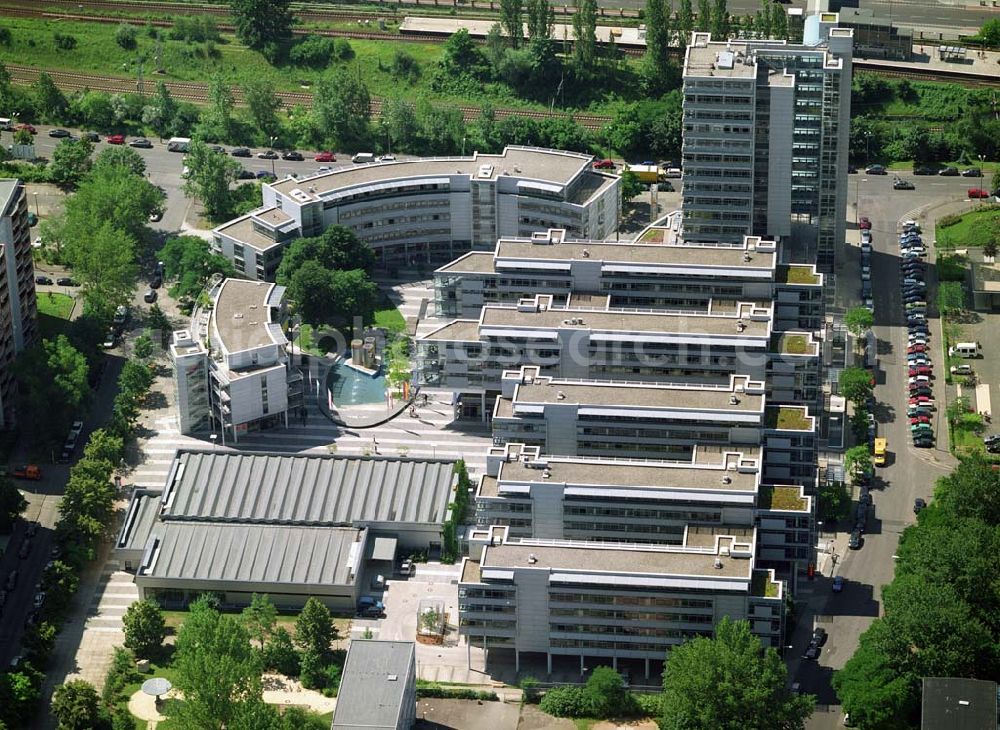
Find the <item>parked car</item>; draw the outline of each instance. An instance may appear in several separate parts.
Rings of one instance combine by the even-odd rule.
[[[916,377],[920,377],[929,378],[933,373],[931,366],[917,366],[909,368],[909,374],[911,378]]]
[[[914,190],[915,186],[913,183],[906,180],[900,178],[896,178],[893,182],[893,190]]]
[[[279,156],[277,152],[273,150],[260,151],[262,152],[257,153],[257,158],[262,159],[275,160],[279,158]]]
[[[871,175],[886,175],[887,171],[884,166],[879,164],[875,164],[870,166],[865,169],[865,173]]]
[[[56,280],[56,284],[60,286],[74,287],[78,286],[77,282],[69,277],[61,277]]]
[[[118,337],[118,332],[112,325],[108,330],[102,343],[102,347],[105,349],[112,349],[116,346]]]
[[[985,199],[991,196],[990,192],[984,189],[978,188],[969,188],[967,191],[968,198],[973,199]]]
[[[150,281],[149,286],[152,289],[158,289],[162,284],[162,278],[159,274],[155,274]]]
[[[938,171],[934,168],[926,166],[915,166],[913,170],[913,175],[936,175]]]
[[[914,502],[913,511],[915,514],[919,514],[927,505],[926,501],[922,498],[916,498]]]
[[[220,154],[226,154],[225,148],[220,145],[215,144],[211,144],[206,147],[211,151]]]
[[[937,172],[939,176],[958,176],[961,174],[957,168],[949,166],[941,169]]]
[[[392,162],[396,160],[395,156],[390,154],[386,154],[378,157],[376,161],[380,163]]]
[[[276,179],[275,175],[269,171],[263,170],[256,172],[256,178],[260,180],[272,180]]]
[[[125,145],[125,136],[120,134],[115,134],[113,135],[109,135],[106,140],[108,144],[119,145]]]
[[[337,157],[331,152],[327,151],[323,151],[318,153],[314,156],[314,161],[321,162],[335,162]]]
[[[252,153],[250,149],[245,147],[236,147],[231,150],[230,154],[234,157],[247,158],[252,157]]]
[[[962,365],[950,366],[950,373],[953,375],[970,375],[974,372],[971,366],[967,364],[960,364]]]
[[[408,558],[402,561],[399,571],[400,574],[404,576],[411,576],[414,572],[414,563],[412,559]]]
[[[918,415],[909,418],[909,425],[925,424],[929,424],[931,420],[929,415]]]
[[[863,543],[863,539],[861,533],[861,531],[855,528],[850,535],[848,545],[849,549],[855,550],[860,549]]]
[[[5,589],[8,591],[12,591],[16,586],[19,574],[16,569],[9,572],[5,584]]]
[[[162,220],[163,215],[163,211],[160,209],[155,209],[149,216],[149,222],[158,222]]]
[[[915,343],[908,346],[907,350],[907,354],[918,353],[922,353],[927,351],[926,343]]]
[[[71,136],[71,133],[67,130],[59,128],[54,128],[56,129],[52,129],[48,132],[48,136],[54,138],[67,138]]]
[[[47,276],[40,275],[35,278],[36,284],[45,285],[53,285],[53,280]]]
[[[130,147],[136,148],[151,149],[153,146],[150,140],[144,137],[140,137],[135,139],[128,143]]]
[[[157,293],[155,289],[149,287],[143,296],[143,300],[147,303],[152,304],[157,300]]]
[[[32,540],[29,538],[27,538],[22,541],[18,554],[20,559],[26,559],[31,552],[32,544]]]
[[[359,614],[363,616],[375,617],[383,615],[384,611],[384,605],[382,601],[373,596],[365,595],[359,598],[357,602],[357,609]]]
[[[303,155],[296,151],[287,151],[282,154],[282,159],[290,161],[303,161],[304,159]]]
[[[864,230],[871,230],[872,226],[870,219],[866,216],[859,217],[859,229]]]
[[[810,643],[804,653],[802,658],[808,660],[817,660],[820,655],[821,651],[820,647]]]
[[[913,437],[913,443],[914,447],[919,448],[931,448],[934,444],[934,440],[932,436],[928,435]]]
[[[242,180],[251,179],[256,179],[256,174],[251,170],[241,168],[237,174],[237,179]]]
[[[974,178],[982,177],[982,169],[973,167],[975,168],[968,168],[961,171],[961,176],[964,177],[976,177]]]
[[[44,603],[46,595],[43,591],[38,591],[40,592],[36,592],[33,598],[33,605],[32,603],[34,609],[40,609]]]

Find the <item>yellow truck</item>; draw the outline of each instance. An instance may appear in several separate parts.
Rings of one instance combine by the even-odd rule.
[[[876,438],[874,441],[874,445],[873,464],[876,466],[883,466],[886,464],[887,452],[887,438]]]
[[[659,166],[653,165],[626,165],[624,170],[634,173],[640,182],[646,184],[652,184],[664,181],[666,178],[664,171]]]

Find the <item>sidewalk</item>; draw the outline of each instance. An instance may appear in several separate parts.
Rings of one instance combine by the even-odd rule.
[[[966,59],[952,61],[942,60],[939,56],[939,46],[938,42],[922,44],[916,41],[913,46],[913,60],[909,62],[890,60],[862,58],[854,58],[854,66],[861,68],[867,67],[910,68],[915,71],[923,70],[929,72],[980,75],[989,80],[996,81],[1000,75],[1000,52],[988,51],[982,52],[968,47]],[[955,41],[946,45],[966,47]],[[938,41],[929,34],[928,40]]]

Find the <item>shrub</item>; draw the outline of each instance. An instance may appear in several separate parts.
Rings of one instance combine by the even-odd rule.
[[[662,694],[657,693],[653,694],[633,694],[632,696],[636,703],[639,711],[643,716],[658,717],[662,717],[663,711]]]
[[[137,39],[138,29],[134,26],[127,23],[122,23],[117,30],[115,36],[116,43],[125,50],[134,50],[137,46]]]
[[[294,65],[314,67],[326,67],[335,54],[335,44],[333,39],[312,35],[308,35],[292,47],[289,53],[289,59]]]
[[[11,42],[12,38],[11,32],[8,28],[4,27],[0,27],[0,44],[9,46]]]
[[[588,704],[582,687],[572,686],[555,687],[546,692],[540,703],[540,709],[548,714],[558,717],[582,717],[588,715]]]
[[[115,705],[122,699],[121,694],[125,687],[139,676],[135,666],[135,658],[131,651],[122,647],[115,647],[111,664],[106,675],[103,691],[103,701],[109,705]]]
[[[343,38],[337,38],[334,42],[334,52],[333,54],[336,59],[343,61],[353,59],[355,55],[355,53],[349,42]]]
[[[937,221],[937,226],[943,228],[952,226],[958,224],[962,219],[962,215],[958,214],[950,214],[941,217]]]
[[[56,47],[61,50],[73,50],[77,45],[77,40],[74,36],[66,34],[55,33],[53,37]]]
[[[421,69],[419,64],[413,56],[401,49],[397,49],[394,54],[390,67],[391,74],[394,78],[405,80],[412,83],[418,79],[421,73]]]
[[[936,263],[937,267],[938,279],[943,282],[950,281],[964,282],[966,274],[965,263],[965,258],[957,255],[940,256]]]
[[[418,685],[416,692],[418,698],[430,698],[453,699],[484,701],[498,701],[498,697],[495,692],[489,691],[480,691],[471,689],[456,687],[447,687],[431,683],[427,683]]]

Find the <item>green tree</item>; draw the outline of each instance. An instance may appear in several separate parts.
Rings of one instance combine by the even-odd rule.
[[[73,680],[55,688],[52,699],[52,712],[58,722],[58,730],[92,730],[103,724],[99,695],[93,685],[83,680]]]
[[[208,241],[196,236],[178,236],[168,239],[159,256],[164,263],[166,277],[176,283],[169,288],[171,296],[177,298],[194,298],[200,293],[212,275],[219,274],[225,277],[236,276],[231,262],[224,257],[213,252]],[[169,323],[160,322],[161,327],[151,326],[165,330],[170,328]]]
[[[1000,46],[1000,18],[991,18],[982,25],[979,32],[979,36],[986,45],[992,47]],[[995,187],[1000,187],[1000,185],[995,185]]]
[[[109,221],[103,221],[92,227],[86,240],[75,236],[71,244],[64,247],[64,257],[73,267],[74,273],[80,281],[87,306],[93,311],[109,315],[119,306],[131,302],[138,276],[137,253],[136,241],[126,232],[115,228]]]
[[[137,337],[134,344],[133,354],[139,359],[146,362],[153,354],[153,343],[151,335],[148,330]]]
[[[163,81],[157,81],[154,92],[147,106],[143,107],[142,121],[152,127],[161,138],[167,136],[172,129],[180,108]]]
[[[266,594],[262,595],[254,593],[251,600],[251,604],[244,609],[242,613],[243,620],[251,639],[257,640],[262,651],[274,632],[277,620],[277,609]]]
[[[196,132],[196,136],[204,140],[225,142],[234,136],[234,125],[233,112],[235,105],[235,99],[233,90],[226,79],[220,74],[215,74],[210,78],[208,86],[208,105],[202,112]]]
[[[997,167],[994,171],[992,179],[992,187],[994,191],[1000,189],[1000,167]]]
[[[214,151],[199,139],[191,142],[189,153],[185,159],[189,174],[183,188],[186,195],[199,198],[205,206],[206,213],[211,219],[220,220],[230,214],[231,200],[231,185],[236,179],[241,166],[238,161]]]
[[[55,84],[50,75],[44,71],[39,74],[39,78],[32,86],[36,108],[44,120],[51,122],[60,122],[63,118],[68,107],[67,99]]]
[[[623,212],[625,212],[633,199],[642,192],[643,186],[636,174],[630,170],[625,170],[621,176],[621,207]]]
[[[280,135],[280,122],[278,118],[278,112],[283,106],[282,100],[277,96],[273,83],[265,78],[257,77],[246,82],[243,86],[244,97],[251,121],[255,127],[268,137]]]
[[[706,32],[710,30],[712,21],[710,0],[698,0],[696,22],[696,30],[702,32]]]
[[[217,730],[240,727],[233,722],[261,700],[261,667],[258,654],[251,647],[249,635],[238,617],[220,614],[204,596],[191,604],[188,616],[178,631],[174,659],[176,674],[176,686],[183,692],[185,700],[175,716],[181,727],[213,728]]]
[[[79,573],[76,568],[61,560],[54,560],[44,571],[41,584],[46,593],[45,611],[48,616],[61,616],[68,607],[79,586]]]
[[[872,312],[868,309],[864,307],[855,307],[850,309],[845,313],[843,321],[848,330],[855,338],[859,338],[865,334],[874,325],[874,317]]]
[[[9,533],[18,517],[29,505],[12,480],[6,476],[0,476],[0,534]]]
[[[597,69],[597,43],[596,32],[598,8],[596,0],[574,0],[576,9],[572,19],[574,35],[573,53],[572,60],[573,68],[577,76],[583,79],[587,79],[593,76]]]
[[[523,0],[500,0],[500,22],[513,48],[519,48],[522,43],[524,38],[523,19]]]
[[[112,468],[118,465],[124,453],[124,445],[121,438],[102,428],[92,431],[84,448],[84,458],[89,460],[106,462]]]
[[[867,445],[862,444],[851,448],[846,451],[844,457],[844,464],[845,472],[855,481],[859,479],[863,474],[867,474],[871,472],[873,468],[872,458]]]
[[[840,395],[858,407],[864,404],[872,393],[873,387],[871,383],[872,375],[864,368],[851,367],[842,370],[838,379]]]
[[[846,486],[843,482],[826,482],[819,487],[818,494],[818,514],[820,519],[836,521],[846,519],[850,512],[851,498]]]
[[[67,187],[72,186],[90,170],[92,165],[91,154],[93,150],[93,144],[88,140],[84,138],[77,140],[64,140],[57,144],[52,154],[52,161],[49,167],[49,174],[54,183]]]
[[[695,27],[695,22],[693,9],[691,0],[680,0],[677,22],[679,38],[682,49],[687,47],[692,33]]]
[[[282,626],[279,626],[273,630],[265,646],[262,656],[264,666],[287,676],[297,676],[300,670],[299,665],[299,656],[295,649],[291,636],[287,629]]]
[[[955,425],[960,421],[961,417],[970,411],[970,402],[968,397],[963,395],[957,397],[949,403],[946,409],[946,415],[950,424]]]
[[[771,23],[772,37],[779,40],[788,40],[788,30],[787,15],[783,6],[773,1],[770,3],[771,11]]]
[[[266,52],[272,62],[277,55],[277,48],[286,43],[290,39],[293,17],[290,7],[290,0],[229,0],[237,37],[241,42],[252,49]]]
[[[759,7],[755,20],[755,30],[761,37],[766,39],[772,36],[771,10],[772,0],[760,0]]]
[[[121,23],[116,31],[115,38],[116,43],[122,48],[126,50],[134,50],[137,46],[137,41],[138,29],[134,26],[124,22]]]
[[[103,174],[116,175],[132,175],[140,177],[144,177],[146,173],[146,167],[144,159],[135,149],[125,146],[115,146],[107,146],[94,158],[93,168]]]
[[[141,400],[148,393],[154,378],[151,368],[147,365],[130,359],[126,361],[122,368],[118,382],[120,394],[136,400]]]
[[[80,183],[75,194],[66,199],[64,218],[58,222],[52,232],[59,244],[66,246],[77,244],[83,247],[88,246],[95,222],[107,222],[115,229],[125,232],[136,241],[144,240],[148,230],[148,218],[153,211],[159,209],[164,199],[164,193],[148,180],[122,166],[98,164]]]
[[[646,34],[646,59],[656,74],[661,75],[665,72],[669,64],[670,52],[670,27],[668,4],[668,0],[646,0],[645,15],[647,29]]]
[[[948,475],[938,480],[935,496],[938,506],[959,518],[973,518],[993,527],[1000,526],[1000,474],[992,468],[992,464],[979,455],[973,455],[959,462],[958,466]],[[965,400],[964,407],[968,409],[968,400],[964,397],[955,401]]]
[[[990,241],[984,244],[983,249],[983,253],[984,257],[995,258],[1000,250],[1000,242],[993,240],[995,241]]]
[[[37,711],[42,675],[29,667],[13,672],[0,672],[0,719],[13,727],[28,723],[30,717]]]
[[[33,444],[51,444],[57,439],[61,439],[76,415],[82,411],[88,402],[91,391],[87,379],[89,370],[85,357],[71,345],[65,335],[58,335],[55,340],[43,340],[41,344],[23,351],[14,368],[19,383],[18,398],[18,411],[32,416],[21,420],[19,426]]]
[[[367,86],[359,76],[344,69],[336,69],[323,76],[316,84],[313,100],[313,113],[317,124],[333,147],[340,149],[353,146],[368,140],[371,115],[371,97]]]
[[[907,719],[917,705],[911,678],[899,674],[891,667],[885,654],[867,643],[866,637],[871,628],[861,638],[859,647],[841,670],[834,673],[832,683],[845,711],[858,726],[864,728],[883,728],[887,730],[902,730],[909,726]]]
[[[729,36],[729,18],[727,6],[727,0],[713,0],[711,14],[711,24],[710,29],[713,39],[718,40],[726,40]]]
[[[538,39],[551,37],[554,21],[554,11],[548,0],[526,0],[525,7],[529,40],[533,41]]]
[[[125,647],[131,649],[138,658],[152,659],[160,649],[166,634],[166,626],[164,616],[157,602],[151,598],[139,601],[133,602],[127,609],[123,617],[123,622],[125,638],[124,643]]]
[[[329,609],[321,602],[314,597],[310,597],[296,619],[295,642],[302,650],[323,657],[329,653],[331,642],[338,637]]]
[[[793,694],[788,688],[786,668],[774,648],[762,648],[760,639],[752,634],[747,621],[734,622],[725,616],[717,625],[714,638],[698,637],[672,649],[668,655],[663,675],[663,717],[660,725],[667,730],[686,730],[690,728],[712,728],[716,730],[800,730],[814,707],[814,696]]]
[[[308,260],[314,260],[327,270],[362,269],[369,273],[375,265],[375,254],[367,243],[359,239],[355,233],[346,227],[336,225],[328,227],[320,236],[295,240],[286,251],[275,276],[279,282],[288,282],[292,273]]]
[[[634,701],[625,686],[622,676],[616,671],[610,667],[603,666],[594,668],[583,689],[583,698],[591,715],[598,718],[606,718],[630,714],[634,709]]]
[[[69,116],[79,120],[79,125],[85,128],[104,131],[112,128],[115,123],[115,108],[110,94],[98,91],[87,91],[73,97],[70,101]]]

